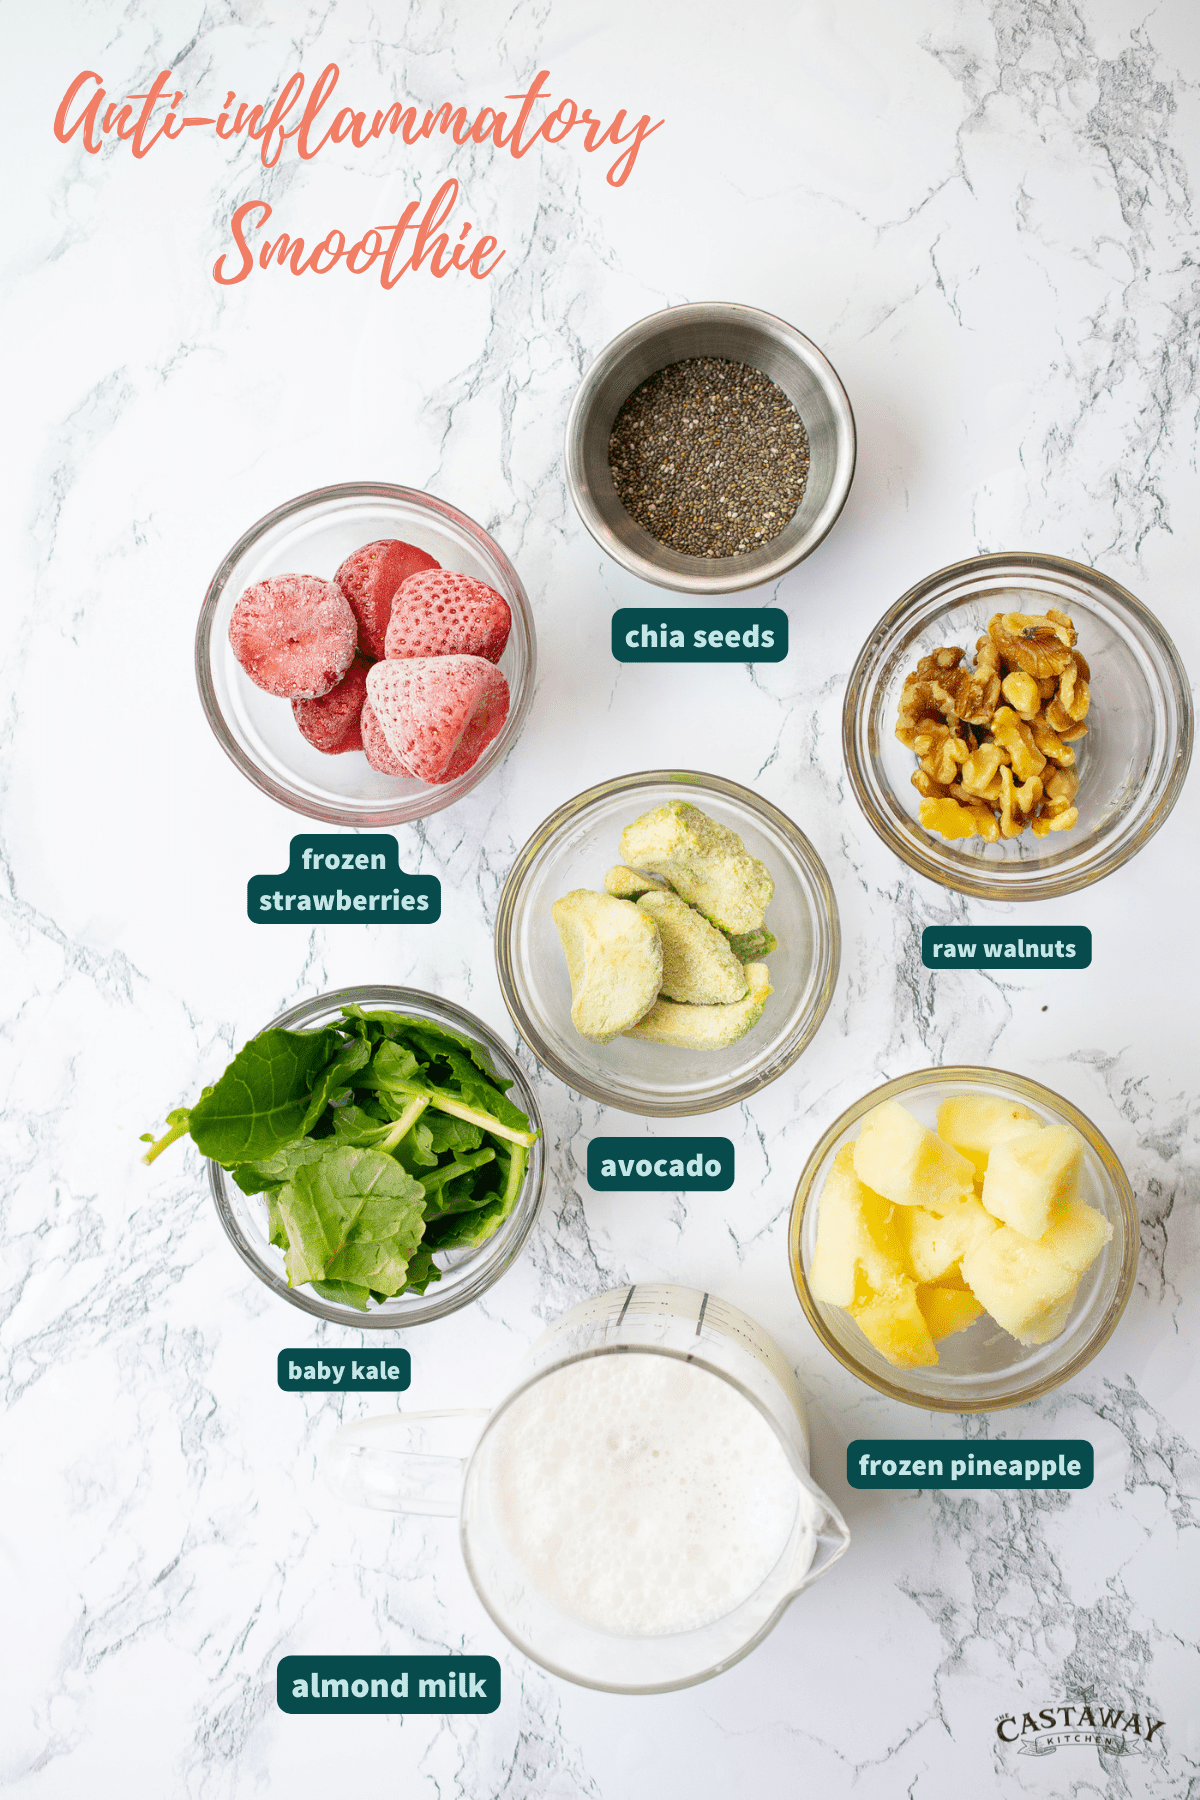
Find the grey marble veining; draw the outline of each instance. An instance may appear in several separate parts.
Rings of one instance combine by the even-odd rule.
[[[1196,996],[1194,793],[1133,864],[1037,921],[1091,926],[1096,960],[1088,974],[935,975],[919,964],[921,926],[1018,918],[913,878],[864,825],[841,767],[844,682],[868,628],[915,579],[971,552],[1032,547],[1096,562],[1159,614],[1192,669],[1200,663],[1195,592],[1200,24],[1188,0],[997,0],[645,6],[584,0],[257,7],[68,1],[6,22],[21,86],[16,211],[5,267],[7,628],[0,643],[0,1066],[6,1123],[1,1141],[0,1782],[28,1799],[313,1796],[371,1784],[423,1800],[629,1800],[742,1792],[947,1800],[961,1791],[1186,1800],[1200,1779],[1195,1596],[1200,1584]],[[737,1143],[738,1179],[729,1195],[593,1195],[584,1168],[589,1137],[637,1126],[567,1091],[521,1052],[547,1122],[548,1202],[520,1262],[476,1307],[411,1334],[414,1407],[490,1403],[537,1332],[575,1300],[630,1280],[679,1279],[726,1295],[775,1334],[809,1395],[815,1471],[852,1524],[852,1551],[747,1661],[702,1688],[638,1703],[564,1685],[508,1649],[469,1587],[452,1523],[342,1510],[315,1477],[321,1445],[369,1402],[279,1393],[273,1359],[284,1344],[358,1341],[279,1305],[232,1255],[190,1152],[142,1168],[138,1136],[215,1076],[235,1046],[294,1000],[360,979],[426,986],[468,1006],[512,1040],[491,960],[496,905],[511,860],[544,815],[589,783],[657,765],[708,768],[755,787],[799,822],[828,866],[842,915],[843,965],[831,1012],[806,1057],[754,1102],[705,1121]],[[855,1494],[843,1481],[846,1440],[946,1428],[857,1384],[817,1344],[791,1293],[785,1230],[796,1175],[823,1128],[876,1080],[951,1059],[1025,1070],[1066,1095],[1099,1124],[1130,1172],[1143,1220],[1138,1284],[1116,1335],[1078,1379],[1017,1414],[967,1422],[967,1435],[1085,1436],[1096,1445],[1095,1486],[1074,1494]],[[442,879],[444,918],[431,932],[255,930],[243,912],[246,877],[281,863],[297,820],[260,797],[220,755],[195,699],[191,635],[209,576],[245,526],[290,495],[331,481],[374,477],[440,492],[488,527],[520,570],[538,618],[539,686],[520,746],[469,800],[399,833],[403,864]],[[825,546],[763,597],[789,610],[793,650],[781,665],[667,670],[611,662],[608,616],[645,592],[597,551],[568,504],[559,451],[573,387],[613,333],[663,304],[740,298],[788,317],[828,352],[855,404],[861,457],[847,509]],[[339,105],[492,105],[549,67],[554,96],[666,119],[621,189],[571,144],[512,158],[447,143],[337,148],[263,169],[256,145],[195,132],[146,156],[55,143],[49,121],[70,78],[92,67],[122,96],[171,66],[193,112],[267,99],[296,67],[311,80],[336,60]],[[461,216],[507,248],[486,283],[256,274],[230,289],[210,279],[235,205],[261,197],[290,234],[363,230],[456,175]],[[494,1653],[504,1666],[501,1710],[479,1718],[288,1719],[273,1703],[277,1659],[302,1650]],[[1095,1703],[1166,1722],[1125,1757],[1072,1744],[1037,1758],[996,1737],[1005,1715]]]

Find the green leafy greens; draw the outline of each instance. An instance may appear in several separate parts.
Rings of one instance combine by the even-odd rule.
[[[339,1022],[314,1032],[265,1031],[246,1044],[213,1087],[206,1089],[193,1107],[168,1114],[168,1131],[155,1142],[148,1134],[147,1164],[185,1133],[248,1194],[266,1197],[270,1242],[284,1252],[288,1284],[310,1284],[320,1295],[359,1309],[410,1290],[422,1292],[441,1276],[433,1252],[481,1245],[494,1234],[516,1206],[535,1136],[483,1046],[433,1022],[350,1006]]]

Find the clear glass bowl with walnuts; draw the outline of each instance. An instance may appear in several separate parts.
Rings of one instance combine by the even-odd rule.
[[[878,624],[852,671],[843,714],[844,750],[854,790],[873,828],[910,867],[949,888],[988,899],[1046,898],[1078,890],[1124,864],[1163,823],[1179,793],[1190,759],[1193,725],[1187,678],[1169,636],[1134,596],[1099,572],[1061,558],[1015,553],[974,558],[932,575],[905,594]]]

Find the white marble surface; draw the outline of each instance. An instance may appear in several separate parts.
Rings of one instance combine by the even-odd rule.
[[[784,1],[616,0],[418,0],[408,6],[54,0],[6,12],[10,226],[6,239],[5,588],[0,756],[4,1025],[0,1778],[25,1798],[319,1796],[349,1787],[436,1800],[758,1795],[1189,1795],[1200,1780],[1196,1152],[1195,781],[1166,827],[1122,873],[1035,918],[1090,925],[1097,955],[1086,976],[935,977],[918,966],[921,924],[999,916],[909,877],[862,822],[840,766],[839,719],[845,677],[868,626],[914,579],[973,551],[1034,547],[1089,560],[1136,591],[1200,667],[1195,591],[1200,23],[1191,0]],[[489,1401],[540,1327],[576,1298],[628,1280],[679,1278],[737,1301],[775,1333],[812,1397],[815,1467],[852,1524],[852,1551],[743,1665],[701,1689],[640,1702],[573,1689],[509,1652],[470,1591],[450,1525],[343,1512],[314,1483],[315,1454],[338,1420],[371,1407],[278,1393],[273,1361],[285,1343],[354,1341],[281,1306],[241,1267],[221,1233],[193,1155],[140,1167],[138,1135],[217,1073],[232,1048],[293,999],[365,977],[441,990],[511,1036],[490,960],[495,900],[514,852],[551,808],[592,781],[665,762],[709,768],[756,787],[801,823],[830,868],[845,946],[835,1003],[810,1053],[752,1106],[707,1121],[739,1144],[735,1190],[691,1199],[589,1193],[582,1170],[588,1136],[625,1123],[538,1076],[551,1146],[551,1198],[523,1260],[479,1306],[411,1335],[414,1407]],[[1071,1386],[991,1428],[1091,1438],[1098,1470],[1089,1492],[1036,1497],[854,1494],[841,1478],[847,1437],[940,1428],[858,1385],[818,1346],[791,1294],[784,1239],[794,1177],[821,1129],[875,1080],[947,1059],[1030,1071],[1083,1107],[1125,1159],[1144,1218],[1140,1281],[1115,1339]],[[538,613],[540,685],[523,741],[471,800],[399,835],[406,864],[441,876],[446,911],[433,931],[256,929],[244,915],[246,877],[282,866],[296,820],[258,794],[221,755],[196,702],[191,640],[205,584],[244,527],[294,492],[357,476],[429,487],[487,524],[519,567]],[[859,473],[831,539],[770,596],[790,612],[794,649],[781,666],[665,670],[610,661],[609,613],[646,596],[585,537],[564,494],[559,443],[580,371],[616,330],[667,302],[742,299],[790,318],[829,352],[858,413]],[[59,95],[85,66],[123,94],[167,66],[201,114],[337,59],[347,101],[489,104],[548,67],[553,94],[666,119],[621,189],[577,151],[334,150],[263,173],[252,147],[196,131],[137,162],[119,145],[92,157],[50,135]],[[262,276],[223,290],[209,276],[234,204],[264,193],[293,233],[368,225],[451,170],[508,256],[488,282]],[[501,1656],[504,1704],[482,1719],[293,1719],[275,1709],[274,1666],[283,1653],[463,1650]],[[1080,1746],[1039,1761],[997,1746],[996,1717],[1085,1695],[1167,1721],[1148,1751],[1113,1763]]]

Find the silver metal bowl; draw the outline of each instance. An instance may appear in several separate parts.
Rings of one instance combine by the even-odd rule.
[[[610,343],[589,369],[574,399],[567,423],[565,454],[567,485],[584,524],[603,549],[633,574],[660,586],[700,597],[741,591],[775,580],[810,554],[834,525],[848,496],[856,462],[856,431],[850,403],[837,374],[820,350],[791,325],[765,312],[733,303],[695,303],[669,308],[637,322]],[[768,375],[794,403],[808,435],[810,462],[805,494],[794,516],[778,537],[748,553],[716,559],[684,555],[661,544],[632,518],[617,496],[609,466],[609,441],[616,416],[633,391],[648,377],[675,362],[697,356],[739,361]]]

